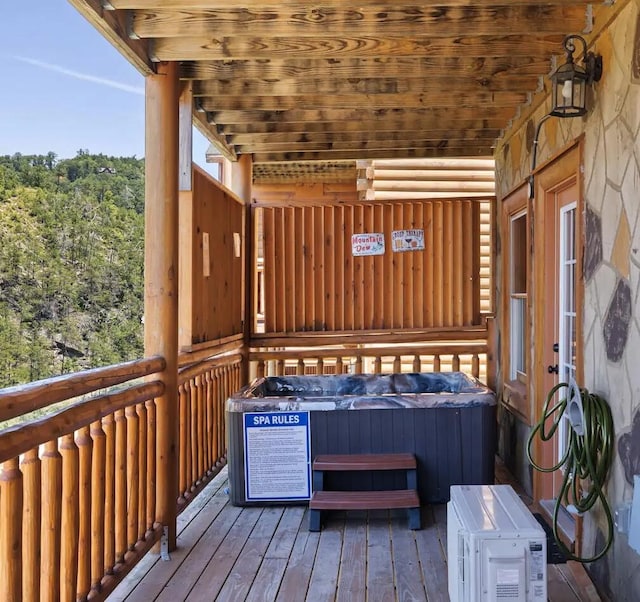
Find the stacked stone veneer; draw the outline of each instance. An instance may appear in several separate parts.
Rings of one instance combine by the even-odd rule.
[[[603,56],[604,71],[602,80],[595,85],[590,102],[591,110],[586,117],[569,119],[550,118],[542,127],[538,151],[538,166],[584,134],[583,184],[584,188],[584,295],[583,330],[584,386],[608,399],[614,417],[616,455],[607,488],[607,495],[614,509],[633,495],[632,475],[640,473],[640,0],[631,0],[624,7],[615,21],[596,41],[595,51]],[[640,600],[640,556],[629,547],[626,536],[617,534],[613,548],[603,560],[590,567],[596,580],[613,600]],[[497,185],[501,195],[505,195],[528,177],[531,164],[531,150],[535,125],[550,109],[548,102],[515,132],[508,134],[496,151]],[[595,511],[585,518],[585,552],[589,552],[602,541],[603,522],[601,513]]]

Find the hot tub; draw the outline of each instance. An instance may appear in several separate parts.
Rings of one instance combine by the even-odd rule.
[[[450,485],[490,484],[494,482],[494,458],[496,443],[496,399],[494,393],[479,381],[461,372],[374,375],[343,375],[270,377],[259,379],[227,400],[226,413],[230,500],[235,505],[251,505],[264,503],[301,502],[307,499],[302,472],[295,478],[290,475],[319,454],[378,453],[409,452],[416,455],[418,466],[418,489],[422,503],[443,503],[449,500]],[[352,490],[404,488],[404,475],[385,472],[368,473],[333,473],[325,475],[325,488]],[[253,495],[247,488],[253,476],[262,474],[267,485],[281,478],[291,480],[295,495]],[[291,463],[286,450],[294,448],[307,456]],[[303,452],[305,436],[309,439],[308,452]],[[253,438],[253,432],[260,432],[259,438]],[[255,448],[254,439],[263,447]]]

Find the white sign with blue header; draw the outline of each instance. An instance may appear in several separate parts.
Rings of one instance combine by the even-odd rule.
[[[245,492],[246,501],[284,501],[307,500],[311,497],[311,473],[309,412],[292,412],[272,412],[244,413]]]

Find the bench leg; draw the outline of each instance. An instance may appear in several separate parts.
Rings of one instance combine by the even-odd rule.
[[[316,532],[321,531],[322,514],[320,510],[309,509],[309,531]]]
[[[312,491],[322,491],[324,488],[324,471],[312,470]]]
[[[420,506],[416,508],[412,508],[408,509],[408,513],[409,529],[414,530],[421,530],[421,511]]]
[[[412,489],[417,491],[418,488],[417,483],[417,469],[408,469],[406,472],[407,489]]]

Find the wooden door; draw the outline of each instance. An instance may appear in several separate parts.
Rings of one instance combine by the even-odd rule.
[[[556,384],[574,379],[581,385],[581,327],[582,276],[580,259],[582,254],[581,227],[581,194],[578,164],[579,153],[577,151],[555,162],[541,177],[539,208],[540,212],[536,227],[540,229],[534,254],[538,267],[536,315],[537,329],[534,371],[536,375],[535,420],[540,418],[549,392]],[[539,464],[549,466],[556,464],[565,451],[568,425],[563,419],[556,435],[549,443],[537,442],[536,457]],[[537,473],[533,481],[536,500],[556,498],[563,475],[559,470],[552,473]],[[559,396],[567,395],[566,389],[561,389]]]

